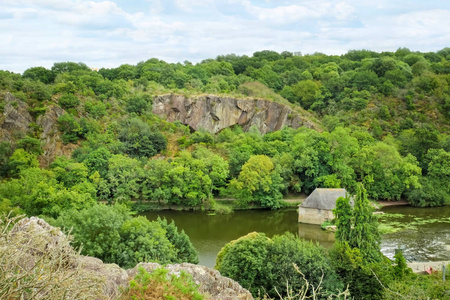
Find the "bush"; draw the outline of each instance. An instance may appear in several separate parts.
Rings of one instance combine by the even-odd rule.
[[[167,269],[161,268],[155,270],[151,273],[148,273],[143,267],[139,267],[137,275],[130,282],[128,287],[122,296],[122,299],[164,299],[173,300],[177,299],[182,300],[200,300],[205,298],[198,290],[198,287],[193,280],[192,276],[182,271],[178,276],[174,274],[169,275]]]
[[[90,101],[92,102],[87,102],[84,104],[85,108],[85,110],[92,118],[97,119],[103,117],[106,113],[106,106],[103,102],[97,101]]]
[[[17,142],[17,148],[21,148],[30,153],[35,155],[39,155],[43,153],[43,151],[41,147],[40,140],[29,136],[26,136],[26,137],[22,139]]]
[[[70,108],[74,108],[79,105],[80,101],[74,94],[63,94],[60,98],[58,102],[59,105],[66,110]]]
[[[74,236],[74,246],[81,248],[81,254],[98,257],[107,263],[116,263],[122,267],[131,268],[140,262],[149,261],[165,264],[167,263],[198,262],[197,252],[184,232],[179,233],[174,223],[160,225],[166,220],[152,222],[143,217],[131,217],[129,209],[122,205],[107,206],[101,204],[79,211],[71,210],[63,212],[57,219],[52,222],[55,226],[63,227],[71,231]]]
[[[145,95],[143,96],[136,96],[129,98],[126,104],[126,111],[129,113],[134,113],[138,115],[139,115],[149,109],[150,105],[149,101],[151,101],[152,100],[148,99],[150,97],[144,97],[149,95]]]
[[[66,113],[58,118],[58,129],[63,133],[61,137],[63,142],[65,144],[77,142],[80,136],[81,136],[81,132],[82,130],[80,125],[73,115]]]
[[[153,129],[146,123],[137,118],[135,118],[122,123],[123,127],[119,134],[118,138],[124,144],[124,152],[135,157],[150,157],[161,151],[166,149],[167,143],[166,139],[160,132],[155,129]]]
[[[114,250],[112,248],[113,261],[121,266],[125,268],[133,268],[137,263],[147,261],[152,261],[164,264],[173,262],[177,260],[176,255],[176,249],[170,242],[166,236],[166,232],[158,222],[151,222],[144,217],[138,216],[125,221],[119,230],[120,240]]]
[[[324,296],[341,290],[343,285],[339,278],[331,267],[331,263],[322,247],[300,239],[289,233],[283,235],[275,236],[271,239],[267,238],[264,234],[253,232],[227,244],[218,254],[215,268],[219,270],[223,276],[229,277],[239,282],[243,287],[248,288],[255,297],[265,293],[272,297],[276,297],[279,293],[283,296],[289,295],[289,290],[284,290],[287,282],[290,288],[295,291],[309,289],[304,287],[306,283],[317,288],[321,286]],[[303,274],[303,278],[299,275],[299,271]],[[313,293],[310,289],[307,293]]]

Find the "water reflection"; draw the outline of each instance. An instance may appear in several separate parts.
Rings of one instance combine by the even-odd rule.
[[[324,230],[322,230],[320,226],[311,224],[298,224],[298,236],[306,240],[315,241],[319,242],[319,244],[326,248],[331,248],[335,240],[333,232],[328,232]]]
[[[204,212],[188,212],[172,211],[146,212],[144,215],[150,220],[154,220],[159,216],[167,218],[169,220],[174,220],[179,229],[184,229],[189,236],[194,246],[199,252],[199,256],[200,264],[210,267],[215,265],[216,255],[225,244],[242,236],[254,231],[259,232],[263,232],[269,237],[286,232],[290,232],[296,234],[305,239],[318,242],[325,247],[331,247],[334,241],[334,234],[323,231],[318,225],[298,224],[297,219],[297,209],[287,209],[289,210],[269,211],[262,210],[254,211],[237,211],[232,214],[226,215],[209,215]]]

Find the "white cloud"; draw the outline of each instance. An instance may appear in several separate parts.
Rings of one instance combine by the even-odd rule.
[[[369,49],[377,51],[389,51],[401,47],[424,51],[437,50],[450,45],[450,4],[435,1],[425,2],[416,0],[407,5],[399,0],[344,0],[340,1],[322,0],[313,1],[299,0],[268,1],[244,0],[137,0],[133,1],[119,0],[92,1],[74,0],[2,0],[0,4],[0,39],[4,45],[0,49],[0,68],[21,72],[30,67],[40,65],[50,67],[56,61],[82,61],[93,67],[111,67],[126,63],[133,63],[155,57],[171,62],[188,60],[195,62],[222,54],[232,53],[250,55],[256,51],[267,49],[279,51],[301,51],[305,53],[322,52],[330,54],[340,54],[352,49]]]

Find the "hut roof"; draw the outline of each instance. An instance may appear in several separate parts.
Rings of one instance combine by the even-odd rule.
[[[340,197],[346,197],[346,190],[342,189],[316,188],[305,200],[299,207],[312,208],[319,209],[330,210],[334,209],[336,205],[336,200]]]

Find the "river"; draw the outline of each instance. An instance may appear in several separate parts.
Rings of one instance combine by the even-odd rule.
[[[225,244],[250,232],[263,232],[269,237],[286,232],[297,234],[301,237],[310,240],[319,242],[323,246],[327,248],[332,247],[335,234],[323,231],[318,225],[301,224],[297,223],[297,209],[286,209],[277,211],[254,210],[236,211],[227,215],[209,215],[205,212],[177,211],[163,211],[142,213],[150,220],[154,220],[159,216],[164,217],[169,220],[174,220],[179,229],[183,229],[190,238],[194,246],[199,252],[199,264],[209,267],[214,267],[216,255]],[[427,261],[450,260],[450,207],[438,208],[414,208],[403,206],[392,206],[381,209],[388,217],[383,217],[379,222],[391,224],[395,228],[405,228],[400,231],[383,235],[381,248],[383,253],[391,259],[396,248],[401,247],[408,259],[419,261]]]

